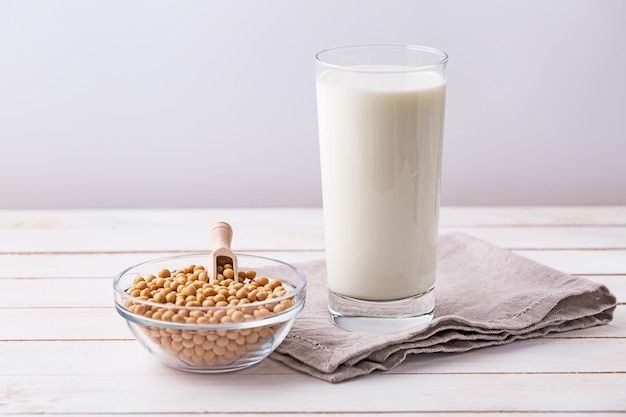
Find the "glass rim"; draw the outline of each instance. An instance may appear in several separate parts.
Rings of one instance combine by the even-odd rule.
[[[197,310],[204,311],[211,311],[235,309],[247,306],[261,306],[281,301],[285,299],[297,298],[300,302],[292,306],[295,307],[306,299],[306,289],[308,285],[308,281],[304,273],[298,268],[286,262],[280,260],[258,255],[235,252],[234,253],[238,258],[265,261],[276,266],[282,266],[293,272],[296,283],[290,292],[279,297],[243,305],[213,306],[183,306],[164,304],[146,300],[132,296],[127,292],[127,288],[121,286],[122,280],[134,270],[138,268],[165,261],[170,261],[188,258],[203,257],[210,259],[211,251],[207,252],[198,252],[157,258],[144,261],[126,268],[115,277],[112,284],[115,297],[115,302],[127,300],[138,304],[142,304],[150,307],[169,308],[180,310],[193,311]],[[125,307],[121,305],[119,306],[126,311],[131,312]],[[291,311],[291,308],[285,311]],[[257,319],[251,323],[257,322]]]
[[[431,68],[446,65],[449,58],[448,54],[442,50],[432,47],[413,44],[401,43],[366,43],[362,44],[354,44],[328,48],[318,51],[315,55],[316,62],[326,68],[344,71],[368,73],[404,73],[414,71],[422,71]],[[393,49],[402,49],[429,53],[435,56],[439,57],[439,59],[427,64],[421,65],[412,65],[398,69],[365,68],[331,63],[322,59],[322,55],[343,50],[347,50],[366,49],[364,48]]]

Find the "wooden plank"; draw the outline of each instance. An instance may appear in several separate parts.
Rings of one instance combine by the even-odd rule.
[[[332,417],[388,416],[399,417],[433,416],[440,417],[481,417],[494,416],[527,417],[546,417],[546,412],[509,411],[467,412],[469,411],[446,412],[413,411],[405,412],[378,412],[374,413],[364,412],[336,412],[314,411],[302,410],[304,411],[290,412],[271,413],[261,412],[222,412],[174,413],[146,413],[142,412],[134,413],[92,413],[100,417],[140,416],[143,417],[179,417],[182,415],[199,415],[215,417],[266,417],[270,416],[291,417],[311,416]],[[585,412],[581,413],[565,411],[550,411],[549,416],[580,417],[589,417],[591,412]],[[603,417],[612,417],[616,415],[622,415],[623,414],[609,411],[603,412],[593,411],[591,415]],[[55,413],[54,417],[74,417],[77,415],[70,412],[68,413]],[[27,415],[41,415],[39,414],[20,414],[18,415],[22,416]],[[10,414],[17,416],[17,414]]]
[[[135,230],[154,229],[203,228],[207,234],[212,224],[219,221],[228,221],[234,227],[243,229],[263,227],[269,224],[281,224],[287,226],[297,224],[302,226],[303,221],[316,228],[322,224],[322,210],[318,208],[232,208],[228,209],[94,209],[64,210],[0,210],[0,229],[35,230],[74,229],[126,229]]]
[[[187,226],[196,227],[223,220],[228,221],[238,228],[258,227],[260,222],[264,224],[279,224],[292,223],[292,219],[298,219],[295,224],[301,224],[301,219],[308,219],[312,227],[316,228],[322,225],[322,209],[318,207],[312,208],[263,208],[253,209],[239,208],[217,209],[122,209],[58,210],[0,210],[0,229],[31,229],[44,230],[48,229],[113,228],[125,228],[140,229],[164,226],[177,228]],[[444,226],[528,226],[607,225],[626,225],[626,206],[602,206],[522,207],[477,207],[445,206],[441,208],[440,223]]]
[[[21,279],[0,279],[0,285],[3,289],[0,293],[0,307],[5,308],[70,308],[109,307],[113,305],[112,278],[69,279],[65,278],[23,278]]]
[[[73,253],[168,252],[195,252],[211,250],[207,234],[203,227],[166,229],[161,226],[147,229],[61,229],[39,230],[34,229],[14,230],[0,230],[0,254],[41,253]],[[530,227],[526,228],[504,227],[449,227],[441,226],[440,235],[458,232],[468,234],[505,248],[514,249],[626,249],[626,226],[594,227]],[[323,229],[308,227],[304,218],[301,225],[288,225],[278,223],[235,230],[232,246],[237,251],[262,250],[323,250],[325,246]]]
[[[464,207],[460,206],[456,207],[449,206],[441,208],[440,223],[446,226],[516,226],[520,227],[533,226],[544,226],[555,227],[573,225],[626,225],[626,206],[550,206],[540,207],[536,206],[528,207]]]
[[[0,358],[14,358],[18,357],[31,358],[27,361],[1,360],[2,366],[2,375],[46,376],[65,375],[108,375],[122,377],[126,375],[164,376],[172,374],[184,374],[184,372],[175,370],[163,365],[134,340],[108,340],[20,341],[0,342]],[[297,372],[274,360],[267,360],[257,365],[236,373],[241,374],[268,375],[277,374],[296,374]],[[110,365],[115,362],[114,368]]]
[[[132,339],[133,337],[124,320],[118,315],[113,307],[106,308],[67,308],[33,309],[29,308],[19,309],[4,308],[0,310],[0,326],[3,330],[0,334],[0,341],[5,340],[98,340],[121,339]]]
[[[133,338],[122,317],[118,315],[113,306],[100,308],[0,308],[0,341],[34,340],[128,340]],[[620,305],[616,310],[614,320],[607,325],[594,328],[591,336],[586,337],[600,337],[621,338],[626,337],[626,306]],[[585,337],[585,334],[575,334],[578,332],[569,332],[561,337]]]
[[[545,417],[546,413],[508,411],[486,412],[469,412],[465,411],[451,412],[438,412],[434,413],[417,411],[409,412],[395,412],[391,413],[381,412],[376,413],[358,412],[323,412],[300,411],[296,412],[280,412],[279,417],[313,416],[332,417],[356,417],[371,416],[390,415],[397,417],[431,416],[442,417],[483,417],[497,415],[497,416],[524,417]],[[199,412],[201,413],[190,413],[215,417],[268,417],[268,415],[278,415],[273,413],[253,412],[247,412],[243,413],[233,412]],[[138,413],[99,413],[95,414],[99,417],[108,417],[133,416],[138,415],[142,417],[180,417],[181,413],[146,413],[142,412]],[[589,413],[574,413],[566,411],[561,412],[557,411],[551,411],[550,416],[583,417],[589,417]],[[593,417],[614,417],[617,413],[608,411],[604,412],[593,411]],[[75,417],[77,414],[69,413],[55,413],[54,417]]]
[[[167,256],[173,253],[162,253],[78,254],[49,255],[0,255],[0,278],[63,278],[114,277],[124,269],[130,266],[151,259]],[[626,250],[585,250],[555,251],[551,250],[533,251],[523,250],[515,252],[528,258],[569,274],[597,276],[598,275],[626,275]],[[251,251],[247,253],[283,260],[287,262],[303,262],[309,260],[324,258],[324,251]]]
[[[481,374],[509,373],[513,374],[540,373],[626,373],[626,338],[604,339],[592,339],[549,338],[517,341],[508,345],[485,348],[458,354],[427,354],[410,356],[403,364],[388,372],[396,374]],[[167,375],[180,372],[164,366],[133,340],[75,340],[71,341],[14,341],[0,342],[0,355],[3,375],[43,376],[66,375],[101,375],[120,376],[129,375]],[[238,373],[248,375],[277,375],[296,374],[297,372],[274,360],[268,360]],[[13,360],[20,357],[29,359],[24,361]]]
[[[50,413],[207,413],[298,413],[306,404],[307,411],[330,413],[367,413],[452,412],[456,411],[489,413],[500,412],[588,412],[593,411],[626,412],[626,398],[623,394],[624,375],[620,373],[580,374],[428,374],[420,375],[417,387],[415,375],[383,374],[333,385],[302,375],[247,375],[243,378],[237,374],[205,375],[171,373],[159,379],[149,375],[92,375],[86,379],[84,375],[36,376],[7,376],[0,384],[0,413]],[[324,401],[312,401],[312,393]],[[592,396],[589,387],[594,387]]]
[[[0,269],[0,279],[5,278],[71,278],[80,279],[96,277],[112,279],[125,269],[139,263],[158,258],[174,255],[181,255],[181,253],[163,252],[153,253],[123,253],[101,254],[66,254],[0,255],[1,268]],[[246,253],[294,263],[323,258],[324,251],[292,251],[250,251]]]
[[[88,307],[110,307],[113,301],[112,282],[113,276],[105,277],[73,277],[65,278],[49,277],[31,278],[27,277],[21,278],[0,278],[0,308],[22,308],[27,307],[31,308]],[[621,302],[626,302],[626,275],[601,275],[599,276],[581,276],[583,278],[606,285]],[[87,269],[77,271],[83,274]]]
[[[596,227],[581,226],[577,227],[537,227],[524,228],[506,227],[440,227],[440,235],[455,232],[464,233],[486,241],[498,246],[514,250],[529,249],[533,250],[572,249],[626,249],[626,226]]]
[[[166,251],[196,251],[209,249],[207,231],[212,222],[225,219],[231,222],[236,232],[232,247],[242,249],[323,249],[323,225],[321,209],[234,209],[230,210],[112,210],[0,211],[0,252],[9,253],[31,252]],[[458,231],[471,234],[507,248],[625,248],[626,242],[626,207],[575,208],[530,208],[521,210],[509,208],[450,208],[442,211],[441,232],[447,233]]]
[[[335,417],[360,417],[372,415],[378,416],[383,415],[393,415],[393,417],[404,417],[427,416],[434,415],[437,417],[481,417],[497,415],[502,416],[545,417],[545,413],[506,411],[490,412],[486,413],[461,411],[457,412],[438,412],[434,413],[417,411],[413,412],[395,412],[391,413],[381,412],[377,413],[357,412],[340,412],[336,413],[328,412],[322,412],[299,411],[294,413],[286,412],[280,412],[280,417],[312,416]],[[130,415],[130,416],[139,415],[142,417],[181,417],[180,413],[159,413],[157,414],[140,412],[142,413],[97,413],[97,417],[116,417]],[[265,417],[276,414],[267,413],[247,412],[243,413],[231,412],[220,413],[212,412],[208,413],[203,412],[194,414],[207,415],[213,417]],[[589,417],[589,413],[574,413],[566,411],[562,412],[550,412],[550,416],[583,417]],[[593,416],[608,417],[612,417],[617,414],[613,412],[601,412],[593,411]],[[55,413],[54,417],[75,417],[76,414]]]

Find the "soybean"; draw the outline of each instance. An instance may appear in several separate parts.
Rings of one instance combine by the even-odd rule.
[[[256,270],[239,271],[237,282],[231,264],[218,267],[218,279],[210,283],[204,265],[192,265],[173,271],[162,269],[153,275],[135,278],[132,286],[127,290],[128,294],[142,300],[126,302],[126,307],[132,312],[158,321],[204,325],[240,323],[261,319],[284,312],[293,306],[292,299],[286,298],[279,302],[268,304],[262,302],[289,294],[289,289],[279,280],[257,275]],[[163,350],[189,365],[202,368],[209,368],[217,365],[227,365],[254,351],[269,340],[284,324],[279,323],[254,328],[211,330],[185,330],[173,328],[161,328],[157,326],[141,326],[150,339]],[[144,300],[163,305],[161,308],[144,304]],[[223,307],[215,309],[185,309],[198,306],[207,307]]]

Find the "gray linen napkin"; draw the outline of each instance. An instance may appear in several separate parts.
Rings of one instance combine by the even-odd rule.
[[[554,332],[570,331],[607,323],[611,320],[617,301],[606,287],[583,278],[571,276],[475,238],[462,234],[451,234],[440,237],[438,248],[435,315],[427,326],[390,334],[381,333],[347,332],[333,325],[328,318],[325,260],[313,261],[297,265],[308,277],[307,299],[305,308],[297,318],[288,336],[270,357],[293,368],[328,382],[334,383],[376,371],[389,370],[403,362],[407,355],[440,352],[462,352],[482,347],[505,344],[515,340],[539,337]]]

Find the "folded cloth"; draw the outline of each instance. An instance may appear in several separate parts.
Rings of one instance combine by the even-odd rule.
[[[569,331],[609,323],[616,305],[616,299],[606,287],[583,278],[571,276],[475,238],[462,234],[451,234],[440,237],[438,247],[436,290],[436,305],[433,319],[428,325],[395,333],[348,332],[333,325],[330,321],[327,308],[327,287],[325,261],[319,260],[297,265],[308,277],[307,301],[304,309],[297,318],[287,337],[271,357],[293,368],[328,382],[334,383],[376,371],[390,370],[404,361],[408,355],[441,352],[463,352],[482,347],[505,344],[516,340],[540,337],[549,333]]]

